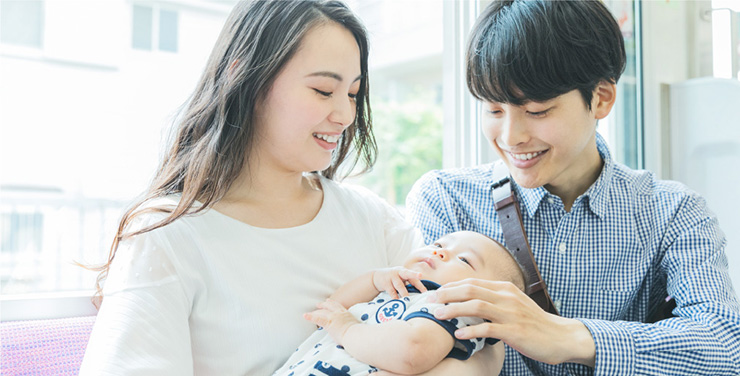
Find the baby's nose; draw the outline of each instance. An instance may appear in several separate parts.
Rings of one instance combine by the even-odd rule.
[[[446,260],[448,257],[447,253],[445,251],[439,250],[440,251],[435,250],[434,252],[433,250],[433,255],[437,256],[438,257],[442,260]]]

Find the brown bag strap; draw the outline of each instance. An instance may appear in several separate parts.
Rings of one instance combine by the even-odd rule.
[[[501,161],[495,163],[493,168],[494,182],[491,188],[495,204],[495,208],[499,218],[507,248],[521,268],[525,279],[525,293],[529,296],[542,308],[549,313],[558,314],[557,310],[547,292],[546,285],[539,272],[526,236],[516,195],[512,188],[508,170]]]

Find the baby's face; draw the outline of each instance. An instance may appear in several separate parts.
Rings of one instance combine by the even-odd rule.
[[[447,234],[430,245],[413,251],[405,261],[404,267],[422,273],[421,278],[433,281],[442,285],[446,283],[471,278],[494,280],[502,280],[499,266],[502,261],[500,256],[506,256],[497,253],[507,251],[490,239],[478,233],[466,231]]]

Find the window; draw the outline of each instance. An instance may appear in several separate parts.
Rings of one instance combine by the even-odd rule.
[[[599,123],[599,131],[609,144],[616,160],[630,167],[638,169],[644,167],[642,140],[643,131],[642,108],[642,83],[640,33],[640,3],[636,1],[608,0],[604,1],[615,17],[621,29],[626,51],[626,63],[625,70],[617,85],[618,98],[610,115]]]
[[[733,78],[740,79],[740,5],[737,1],[729,0],[712,0],[711,20],[712,24],[713,55],[713,76],[723,78]]]
[[[39,0],[4,0],[0,2],[0,42],[9,44],[39,48],[43,47],[44,21],[44,2]]]
[[[162,51],[173,52],[178,52],[178,13],[174,11],[156,8],[150,6],[134,5],[132,15],[132,48],[142,50],[152,50],[154,49]]]
[[[159,49],[163,51],[173,52],[177,52],[178,34],[177,35],[178,20],[178,16],[176,12],[165,10],[160,10],[159,34]]]
[[[132,31],[132,47],[136,49],[148,50],[152,50],[153,18],[153,11],[151,7],[134,5],[133,8],[132,20],[133,24]]]
[[[442,91],[443,41],[443,0],[427,1],[421,8],[418,1],[400,0],[362,0],[349,3],[368,28],[370,39],[370,65],[369,69],[373,122],[378,149],[378,159],[373,171],[360,177],[356,182],[370,188],[394,205],[403,206],[406,196],[414,182],[425,172],[442,167],[443,101]]]

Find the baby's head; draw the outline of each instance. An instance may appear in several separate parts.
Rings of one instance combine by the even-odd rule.
[[[420,248],[412,252],[403,264],[405,268],[423,273],[421,278],[441,284],[472,278],[511,282],[520,289],[524,291],[524,278],[520,268],[508,251],[500,244],[494,240],[482,234],[469,231],[460,231],[447,234],[428,246]]]

